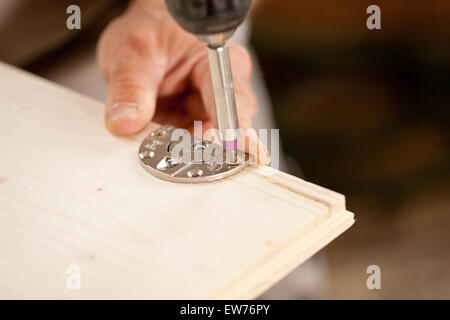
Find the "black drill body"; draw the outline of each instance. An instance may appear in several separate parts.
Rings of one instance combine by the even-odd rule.
[[[251,0],[166,0],[167,6],[171,14],[174,18],[186,31],[199,35],[209,35],[226,32],[236,29],[242,22],[245,18],[249,10],[251,4]]]

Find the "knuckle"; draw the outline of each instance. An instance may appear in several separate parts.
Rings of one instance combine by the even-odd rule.
[[[125,46],[135,54],[142,57],[149,57],[152,53],[155,46],[152,43],[152,39],[150,33],[145,30],[136,29],[131,31],[127,34],[125,40]]]

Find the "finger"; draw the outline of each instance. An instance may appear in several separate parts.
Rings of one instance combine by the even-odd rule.
[[[152,57],[149,51],[141,49],[145,44],[145,39],[135,39],[134,44],[127,46],[118,52],[116,57],[110,58],[109,65],[109,72],[106,73],[108,84],[108,93],[106,105],[105,116],[106,125],[114,134],[121,135],[128,135],[136,133],[142,129],[149,123],[155,112],[156,99],[158,86],[162,79],[164,74],[164,65],[154,57]],[[142,42],[141,45],[136,44],[136,40]]]
[[[239,149],[243,150],[247,153],[251,155],[250,163],[257,163],[265,165],[270,165],[270,155],[265,145],[261,141],[258,137],[255,128],[250,128],[245,130],[241,130],[241,134],[239,135],[238,142]]]
[[[238,144],[240,149],[252,154],[258,162],[266,165],[270,163],[270,157],[266,148],[259,140],[255,131],[246,137],[245,132],[252,127],[252,119],[256,112],[257,102],[251,86],[251,79],[253,68],[250,55],[244,47],[234,44],[229,44],[229,50],[236,104],[236,106],[241,133]],[[210,115],[215,127],[217,128],[217,118],[208,60],[206,57],[199,61],[193,69],[192,78],[193,85],[200,91],[206,112]]]

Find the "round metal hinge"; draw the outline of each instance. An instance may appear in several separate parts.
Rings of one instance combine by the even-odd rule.
[[[244,169],[248,164],[249,156],[245,153],[241,151],[237,152],[236,164],[229,164],[225,161],[226,155],[222,147],[209,141],[196,138],[188,134],[186,130],[177,128],[170,126],[162,126],[149,134],[142,143],[139,149],[139,159],[142,166],[146,171],[158,178],[174,182],[191,183],[205,182],[218,180],[232,175]],[[180,139],[179,131],[174,135],[175,130],[183,130],[184,134]],[[174,150],[181,150],[181,153],[174,154]]]

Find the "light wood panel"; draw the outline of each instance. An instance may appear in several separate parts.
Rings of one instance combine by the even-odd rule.
[[[138,147],[146,132],[131,138],[118,138],[108,133],[103,122],[103,104],[37,77],[0,63],[0,298],[42,298],[46,299],[111,298],[193,299],[198,298],[254,298],[339,235],[353,223],[353,215],[345,210],[344,196],[270,168],[253,166],[234,176],[221,181],[191,185],[171,183],[154,178],[140,167],[137,156]],[[75,264],[81,269],[81,289],[71,291],[66,287],[67,267]]]

